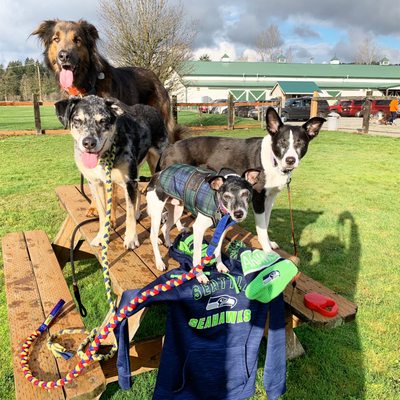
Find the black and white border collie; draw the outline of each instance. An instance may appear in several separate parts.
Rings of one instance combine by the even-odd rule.
[[[243,139],[216,137],[194,137],[179,141],[167,147],[160,160],[159,168],[164,169],[173,164],[178,163],[204,167],[217,171],[223,168],[231,168],[241,175],[248,169],[258,169],[262,171],[257,184],[253,188],[253,206],[255,214],[256,229],[259,241],[264,251],[268,252],[279,247],[277,243],[270,241],[268,234],[268,227],[272,208],[276,197],[286,184],[292,171],[298,167],[301,159],[305,156],[310,141],[317,136],[326,119],[318,117],[313,117],[299,127],[283,123],[275,109],[270,106],[266,111],[266,127],[268,134],[263,138],[256,137]]]

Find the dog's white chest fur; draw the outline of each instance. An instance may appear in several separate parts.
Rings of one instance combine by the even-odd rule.
[[[271,135],[266,135],[262,141],[261,150],[261,161],[266,177],[265,188],[267,192],[276,190],[279,191],[283,189],[287,182],[288,176],[280,171],[278,167],[274,165],[274,161],[272,155]]]
[[[80,171],[88,181],[95,183],[104,182],[106,181],[106,173],[104,167],[100,162],[95,168],[88,168],[83,164],[80,151],[75,149],[75,161],[77,166]],[[128,181],[128,165],[122,165],[117,168],[113,168],[111,172],[111,180],[119,185],[122,185]]]

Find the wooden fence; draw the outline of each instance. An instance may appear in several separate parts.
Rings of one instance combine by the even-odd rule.
[[[275,101],[240,102],[235,102],[232,95],[230,95],[227,102],[211,103],[186,103],[182,102],[178,103],[176,96],[172,96],[171,103],[171,110],[174,120],[178,123],[178,108],[195,108],[200,109],[200,107],[220,107],[227,106],[227,129],[231,130],[235,128],[235,107],[248,106],[258,107],[259,113],[259,119],[263,128],[263,120],[261,112],[263,107],[272,106],[277,108],[279,113],[282,106],[279,100]],[[368,91],[366,96],[348,96],[337,98],[337,100],[363,100],[365,103],[364,107],[362,127],[361,131],[368,134],[371,114],[371,101],[377,99],[382,100],[396,98],[388,96],[372,96],[372,92]],[[47,106],[54,105],[54,102],[42,102],[38,100],[35,94],[32,102],[0,102],[0,106],[33,106],[34,110],[34,123],[36,134],[43,134],[44,132],[41,125],[40,106],[44,105]],[[318,105],[318,101],[327,100],[333,101],[333,97],[320,97],[316,91],[311,99],[310,118],[317,115]]]
[[[231,94],[226,102],[199,103],[191,103],[177,102],[177,97],[173,94],[171,101],[172,115],[176,123],[178,123],[178,107],[185,107],[190,108],[197,107],[200,111],[200,107],[227,107],[227,130],[233,130],[235,126],[235,108],[243,106],[253,106],[259,108],[259,113],[258,120],[261,121],[261,127],[263,123],[261,112],[261,107],[273,106],[279,109],[281,108],[280,100],[268,101],[246,102],[234,101],[233,97]]]

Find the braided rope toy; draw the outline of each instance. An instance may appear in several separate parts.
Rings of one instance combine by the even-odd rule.
[[[60,388],[66,384],[71,382],[82,373],[87,366],[93,361],[97,361],[95,357],[102,343],[121,321],[127,318],[127,314],[131,312],[140,304],[144,302],[149,298],[156,295],[161,292],[165,292],[179,286],[195,277],[202,272],[203,266],[202,264],[210,261],[214,256],[207,256],[202,259],[201,264],[193,268],[187,273],[181,275],[162,284],[155,285],[152,289],[147,290],[141,293],[137,296],[126,306],[120,311],[111,316],[110,320],[96,336],[90,344],[86,351],[80,356],[80,360],[73,369],[62,378],[55,381],[42,381],[32,375],[29,364],[30,349],[35,341],[47,327],[39,328],[28,337],[24,343],[20,355],[20,364],[25,377],[29,382],[38,387],[45,389],[51,389]]]
[[[103,238],[101,258],[102,269],[108,302],[113,313],[108,323],[101,329],[99,334],[95,328],[79,346],[77,353],[80,359],[73,369],[62,378],[51,381],[42,381],[33,375],[29,365],[30,351],[37,338],[46,330],[64,304],[63,300],[59,301],[39,328],[29,335],[23,344],[20,354],[20,365],[26,379],[35,386],[48,390],[62,387],[71,382],[80,375],[91,362],[105,360],[113,357],[118,348],[116,342],[109,353],[104,355],[98,354],[101,344],[114,330],[122,320],[140,304],[161,292],[165,292],[177,287],[203,273],[203,269],[214,257],[215,246],[210,244],[207,249],[207,254],[201,259],[201,263],[191,269],[188,273],[184,273],[167,281],[163,284],[159,284],[135,297],[130,303],[117,313],[111,293],[111,282],[109,273],[108,248],[110,240],[111,222],[111,194],[112,190],[111,179],[111,172],[115,155],[115,146],[102,160],[106,173],[106,181],[105,185],[107,197],[105,228],[106,232]],[[56,357],[62,356],[67,359],[73,356],[68,352],[60,345],[52,341],[60,336],[69,333],[88,333],[83,329],[64,329],[50,336],[47,345]],[[217,242],[223,230],[227,229],[233,222],[228,222],[230,218],[223,218],[224,223],[217,226],[212,242]],[[90,343],[87,350],[83,351],[84,347]]]

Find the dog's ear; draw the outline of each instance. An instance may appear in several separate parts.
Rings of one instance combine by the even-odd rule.
[[[267,130],[272,136],[277,133],[281,126],[283,126],[281,119],[276,111],[273,107],[268,107],[266,111],[266,128]]]
[[[326,119],[319,117],[314,117],[310,119],[302,126],[304,128],[308,135],[310,139],[312,139],[317,136],[324,122],[326,122]]]
[[[32,32],[30,36],[35,35],[37,35],[44,45],[47,46],[49,45],[52,39],[53,35],[53,29],[57,22],[57,20],[45,20]]]
[[[68,128],[70,124],[70,119],[72,112],[75,107],[76,104],[80,101],[80,97],[72,97],[67,100],[61,100],[55,103],[55,106],[56,114],[60,122],[63,124],[64,128]]]
[[[105,101],[106,105],[110,108],[111,112],[117,117],[122,115],[125,114],[124,105],[123,103],[122,103],[118,100],[114,98],[106,98]]]
[[[210,186],[213,190],[218,191],[220,188],[224,183],[226,179],[222,176],[218,175],[217,176],[213,176],[207,179],[208,182]]]
[[[243,173],[242,178],[246,179],[253,187],[256,183],[258,183],[260,172],[260,170],[252,169],[248,169]]]
[[[89,48],[91,48],[95,46],[97,41],[99,38],[99,36],[97,28],[93,25],[85,20],[81,19],[77,22],[81,30],[81,32],[80,32],[84,38]]]

